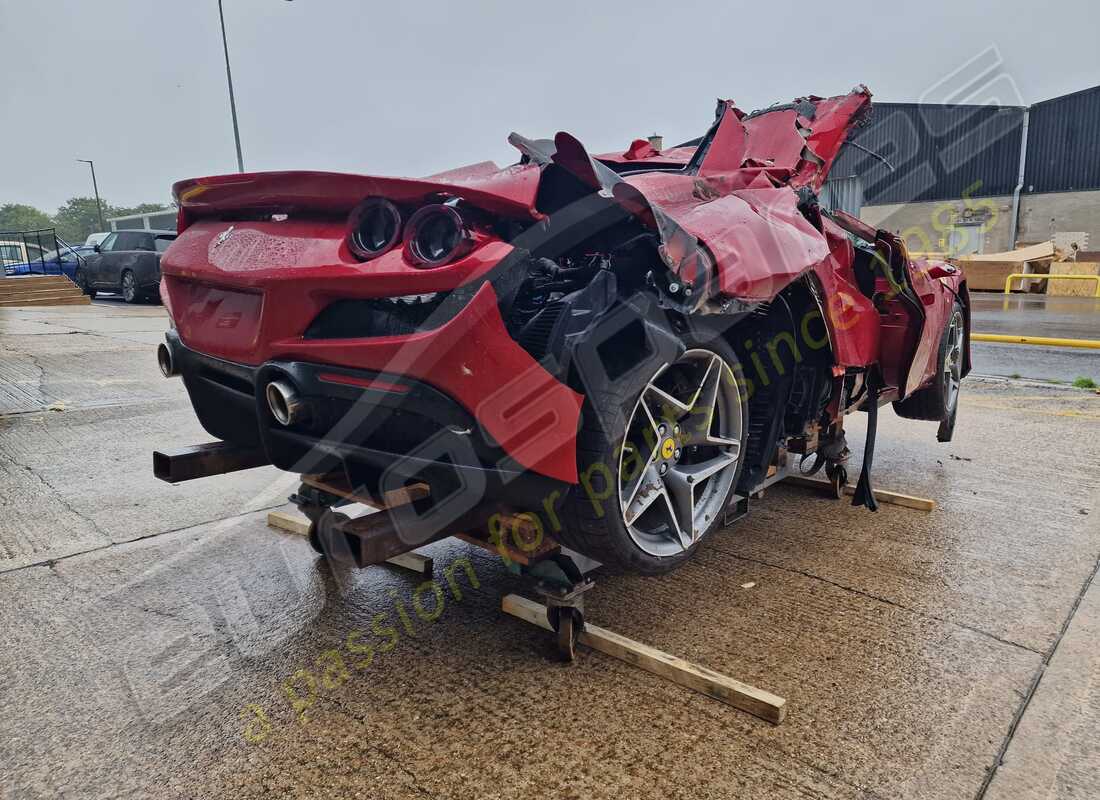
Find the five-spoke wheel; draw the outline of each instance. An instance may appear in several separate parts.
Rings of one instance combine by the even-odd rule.
[[[688,551],[719,521],[740,463],[744,422],[739,386],[732,367],[719,355],[707,349],[691,349],[673,364],[664,366],[650,379],[638,398],[628,424],[618,463],[618,494],[621,516],[634,543],[645,552],[660,558]]]

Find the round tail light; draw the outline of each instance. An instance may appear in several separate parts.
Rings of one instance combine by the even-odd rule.
[[[473,246],[474,238],[460,214],[454,208],[444,205],[431,205],[418,210],[409,220],[405,230],[405,243],[411,260],[419,266],[426,268],[441,266],[467,253]]]
[[[382,255],[392,249],[399,240],[401,232],[401,215],[396,206],[385,198],[373,197],[365,200],[354,209],[349,220],[348,246],[359,259],[368,260]]]

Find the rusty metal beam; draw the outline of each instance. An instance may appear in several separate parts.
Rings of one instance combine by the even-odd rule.
[[[270,461],[262,448],[245,448],[221,441],[192,446],[169,452],[153,451],[153,472],[156,477],[170,483],[174,483],[268,465]]]

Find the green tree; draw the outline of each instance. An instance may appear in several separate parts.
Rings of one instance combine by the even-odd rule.
[[[95,197],[75,197],[70,199],[58,209],[53,219],[57,235],[72,243],[83,242],[89,234],[101,230]],[[103,203],[104,218],[111,216],[109,204]]]
[[[52,221],[47,214],[30,205],[10,203],[0,206],[0,231],[19,231],[34,230],[52,227]]]
[[[111,207],[109,210],[105,208],[105,216],[112,217],[161,212],[169,209],[171,207],[166,205],[157,203],[142,203],[132,207]]]

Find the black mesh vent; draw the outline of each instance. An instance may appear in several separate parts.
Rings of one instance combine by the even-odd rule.
[[[389,298],[345,300],[336,301],[325,308],[313,321],[303,336],[307,339],[362,338],[407,335],[420,331],[438,328],[454,318],[473,296],[474,288],[461,287],[453,291]]]
[[[558,301],[548,305],[541,311],[523,328],[518,338],[519,344],[536,360],[542,359],[548,351],[552,334],[562,314],[566,309],[565,303]]]

